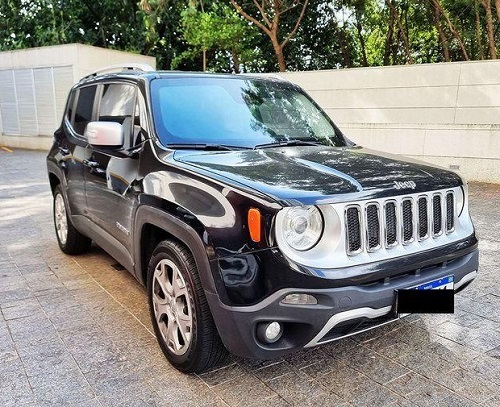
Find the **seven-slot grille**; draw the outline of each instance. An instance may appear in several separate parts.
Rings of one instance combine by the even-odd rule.
[[[389,199],[381,203],[377,202],[369,202],[365,204],[347,205],[344,212],[346,229],[346,246],[348,255],[354,255],[364,251],[373,252],[383,247],[389,249],[400,244],[407,245],[415,241],[421,241],[431,237],[436,238],[444,233],[448,234],[454,231],[455,223],[455,200],[453,191],[447,191],[421,195],[417,197],[404,197],[399,200]]]

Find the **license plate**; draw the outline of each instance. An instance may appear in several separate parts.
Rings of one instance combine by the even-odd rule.
[[[419,290],[440,289],[448,289],[453,290],[454,286],[454,277],[455,276],[451,275],[438,279],[413,287],[413,289]]]
[[[450,275],[406,289],[397,290],[396,297],[396,310],[398,314],[417,313],[454,313],[454,276]]]

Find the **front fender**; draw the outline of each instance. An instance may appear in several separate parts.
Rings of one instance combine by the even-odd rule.
[[[137,208],[134,226],[134,253],[136,278],[145,286],[142,254],[142,245],[141,243],[144,226],[148,224],[155,226],[173,236],[187,247],[193,255],[200,277],[204,290],[210,293],[216,293],[214,274],[217,270],[212,270],[209,259],[213,258],[213,250],[211,250],[206,232],[196,230],[192,227],[173,215],[154,207],[146,205],[142,205]]]

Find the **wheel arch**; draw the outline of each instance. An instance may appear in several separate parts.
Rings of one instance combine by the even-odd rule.
[[[177,241],[185,246],[193,255],[200,277],[204,290],[212,293],[216,292],[214,279],[208,256],[207,246],[203,241],[199,234],[195,229],[178,218],[160,209],[146,205],[142,205],[137,209],[134,226],[134,242],[135,276],[141,284],[146,285],[147,279],[147,267],[149,259],[154,249],[159,242],[166,239],[171,239]]]
[[[61,181],[59,178],[55,173],[51,172],[50,171],[48,175],[49,177],[49,181],[52,193],[53,195],[54,193],[55,189],[60,183],[61,185]]]
[[[47,159],[47,167],[49,182],[52,194],[54,194],[55,189],[58,185],[62,185],[63,187],[66,185],[66,181],[63,173],[56,163],[51,160]]]

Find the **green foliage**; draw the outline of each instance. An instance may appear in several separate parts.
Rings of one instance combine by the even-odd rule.
[[[211,58],[209,70],[230,70],[239,71],[241,65],[246,66],[260,56],[253,44],[255,39],[259,34],[257,29],[237,14],[234,9],[226,4],[212,3],[211,9],[207,11],[198,11],[194,6],[189,6],[181,12],[181,31],[185,40],[189,44],[190,48],[179,55],[173,62],[174,68],[183,60],[187,59],[192,61],[196,54],[210,50],[214,51],[214,58]],[[224,63],[224,54],[230,63]]]
[[[241,68],[246,71],[274,71],[278,69],[273,48],[268,37],[236,12],[228,0],[103,0],[99,1],[67,0],[0,0],[0,51],[74,42],[141,53],[157,57],[157,67],[164,69],[202,70],[203,49],[207,58],[207,70],[225,72],[237,71]],[[309,0],[308,8],[297,32],[283,50],[288,70],[328,69],[339,67],[410,63],[408,53],[414,63],[444,62],[446,50],[451,61],[464,60],[463,44],[470,59],[488,58],[488,40],[485,9],[480,0],[438,0],[450,22],[441,14],[437,26],[432,0],[390,0],[400,19],[402,30],[392,19],[387,0]],[[296,6],[280,16],[279,39],[291,31],[301,8]],[[492,0],[493,34],[496,42],[500,41],[500,22]],[[257,19],[259,14],[252,0],[245,1]],[[445,39],[440,38],[438,28],[442,30]],[[409,50],[405,51],[405,35]],[[475,27],[479,17],[479,29]]]
[[[128,50],[138,52],[144,50],[145,34],[137,2],[132,0],[110,1],[111,0],[97,2],[74,0],[0,0],[0,50],[16,49],[40,46],[77,42],[104,47]]]

